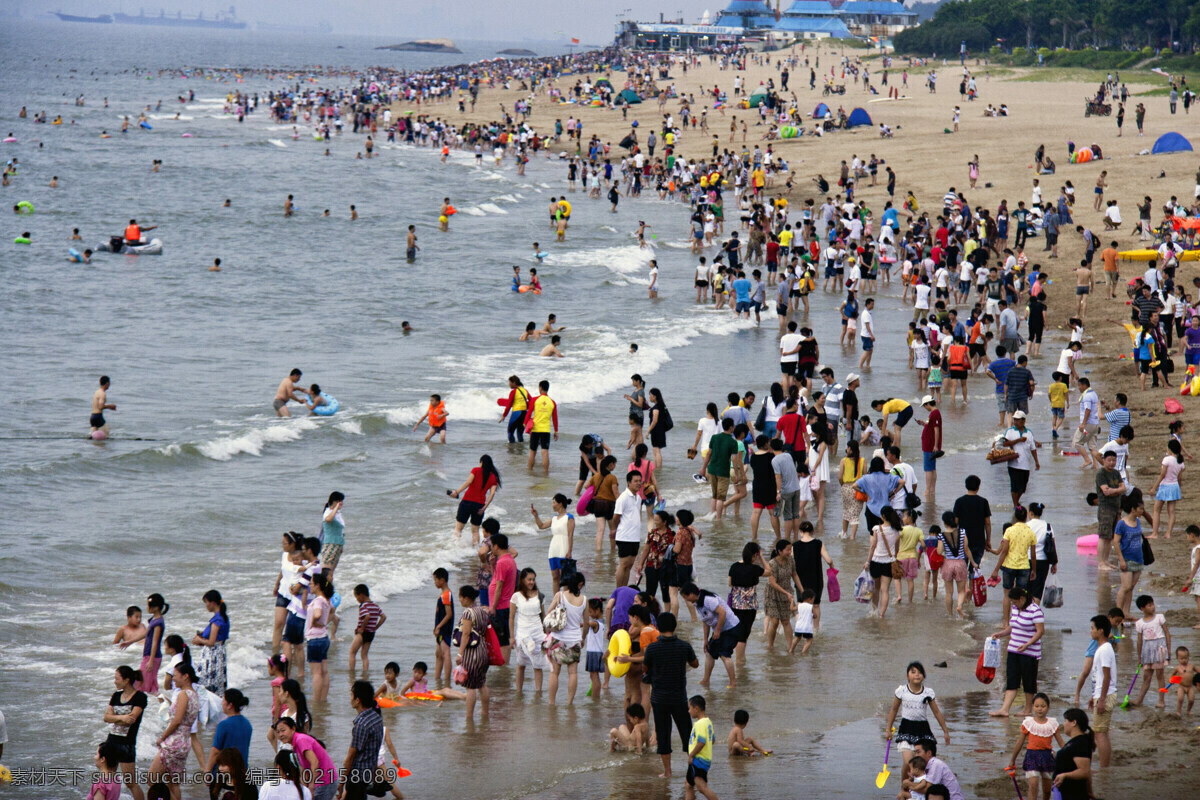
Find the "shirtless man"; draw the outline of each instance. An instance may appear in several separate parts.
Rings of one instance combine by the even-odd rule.
[[[296,386],[302,374],[301,370],[293,369],[287,377],[280,382],[273,404],[277,417],[290,417],[290,413],[287,407],[288,402],[293,401],[307,404],[308,398],[300,396],[306,393],[305,390]]]
[[[554,357],[561,358],[566,357],[558,349],[558,345],[562,338],[556,334],[551,337],[551,343],[544,348],[541,352],[540,355],[544,357]]]
[[[285,203],[285,210],[284,208],[285,217],[289,217],[293,216],[295,209],[293,199],[293,195],[289,194]]]
[[[109,433],[109,426],[103,414],[105,410],[116,410],[116,405],[107,402],[106,392],[110,384],[110,379],[106,375],[99,378],[99,387],[93,395],[90,420],[91,432],[102,430],[107,437]]]
[[[406,258],[409,263],[415,262],[417,252],[419,248],[417,245],[417,236],[415,232],[415,225],[409,225],[406,240]]]
[[[565,329],[565,326],[556,326],[557,319],[555,314],[549,314],[548,319],[541,329],[542,332],[547,333],[554,333],[559,332]]]
[[[445,197],[439,213],[439,224],[441,232],[448,232],[449,226],[449,219],[452,207],[450,203],[450,197]]]
[[[1077,283],[1075,292],[1077,296],[1077,311],[1076,316],[1081,319],[1085,317],[1087,298],[1094,287],[1094,273],[1087,260],[1083,259],[1075,272]]]

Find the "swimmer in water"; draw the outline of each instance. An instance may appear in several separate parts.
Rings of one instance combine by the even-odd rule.
[[[309,399],[306,405],[310,412],[310,416],[317,415],[316,409],[320,406],[325,405],[329,405],[329,401],[321,395],[320,385],[313,383],[308,391]]]
[[[231,207],[231,200],[230,198],[226,198],[224,202],[223,207],[227,208]]]
[[[402,332],[405,336],[411,334],[414,330],[408,321],[402,321],[401,326]]]
[[[208,271],[213,272],[217,272],[221,271],[221,258],[215,258],[213,265],[208,268]]]
[[[90,249],[84,249],[82,256],[82,264],[91,264],[91,257],[94,252]]]
[[[331,213],[329,209],[325,209],[323,214],[322,217],[327,218],[331,216]]]
[[[637,236],[640,248],[646,248],[645,233],[646,229],[653,227],[648,225],[643,221],[639,221],[639,226],[637,232]]]
[[[561,341],[561,337],[557,335],[551,336],[551,343],[544,348],[540,354],[543,357],[562,358],[566,357],[558,349],[558,345]]]
[[[49,185],[50,188],[57,188],[58,184],[58,176],[53,176],[51,181]]]
[[[541,253],[539,243],[537,242],[533,242],[533,255],[539,264],[544,263],[544,255]]]
[[[406,260],[410,263],[415,262],[416,255],[420,248],[417,245],[417,236],[415,232],[415,225],[409,225],[406,237]]]
[[[352,203],[350,206],[350,218],[352,222],[358,219],[358,214],[356,210],[356,206]]]
[[[512,270],[513,270],[513,274],[511,290],[514,292],[519,292],[521,286],[520,267],[516,265],[513,265]]]
[[[129,606],[127,610],[127,622],[118,628],[112,643],[124,649],[135,642],[144,640],[147,632],[147,627],[142,621],[142,610],[137,606]]]
[[[543,335],[541,331],[537,329],[536,322],[530,321],[526,326],[524,333],[519,337],[519,341],[539,340]]]
[[[80,229],[74,227],[71,239],[71,241],[82,241],[82,238],[80,234]]]
[[[443,232],[448,232],[449,218],[453,209],[450,203],[450,197],[445,197],[440,211],[439,220],[440,230]]]
[[[302,371],[298,368],[292,370],[288,376],[281,381],[273,401],[273,407],[278,417],[290,417],[290,413],[287,407],[288,402],[293,401],[306,404],[309,398],[300,396],[306,391],[301,388],[297,388],[296,384],[302,375]]]
[[[536,268],[531,268],[530,273],[530,286],[532,291],[536,293],[540,293],[542,289],[540,282],[537,276],[537,272]]]
[[[295,208],[293,200],[293,195],[289,194],[286,199],[284,213],[285,217],[290,217],[294,215]]]
[[[565,326],[554,327],[557,319],[555,314],[549,314],[547,321],[543,326],[541,330],[545,333],[552,333],[559,332],[565,329]]]
[[[110,379],[106,375],[99,378],[99,387],[94,394],[92,400],[91,414],[89,422],[92,433],[101,429],[107,437],[109,431],[109,426],[104,416],[104,410],[116,410],[118,406],[107,402],[107,390],[110,385]]]
[[[629,352],[632,355],[636,355],[638,352],[638,347],[637,343],[630,343],[630,347]]]

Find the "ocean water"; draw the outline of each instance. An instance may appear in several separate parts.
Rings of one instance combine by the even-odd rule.
[[[269,764],[267,658],[280,533],[291,528],[315,535],[327,493],[346,492],[347,548],[338,572],[341,591],[365,581],[389,617],[372,650],[373,680],[387,661],[431,661],[432,569],[449,566],[456,586],[473,580],[472,550],[452,538],[454,503],[446,497],[485,451],[495,457],[505,483],[492,510],[548,592],[545,546],[525,509],[573,486],[579,436],[599,431],[624,459],[626,388],[634,371],[661,388],[676,420],[661,485],[670,506],[708,510],[684,454],[706,402],[752,388],[761,396],[776,377],[776,318],[768,314],[761,325],[694,305],[684,212],[651,196],[610,205],[575,194],[568,242],[555,244],[545,216],[550,197],[564,192],[566,167],[556,159],[536,158],[525,176],[457,152],[443,165],[432,151],[378,143],[374,160],[356,160],[362,139],[346,133],[327,146],[270,123],[264,109],[240,123],[222,113],[225,92],[282,85],[248,74],[243,84],[138,76],[129,71],[202,65],[399,64],[415,67],[486,57],[504,44],[478,45],[454,58],[372,51],[365,39],[119,29],[17,21],[6,28],[0,53],[0,130],[18,138],[0,151],[22,165],[4,198],[34,202],[37,214],[8,222],[5,237],[32,231],[30,248],[1,244],[0,372],[9,378],[0,426],[3,546],[0,550],[0,704],[10,727],[4,762],[12,769],[90,767],[115,666],[140,660],[108,644],[127,607],[158,591],[171,603],[167,630],[189,636],[207,620],[200,596],[212,587],[224,594],[232,620],[229,681],[251,696],[252,766]],[[724,737],[736,707],[752,710],[752,734],[777,751],[766,763],[732,763],[718,755],[717,792],[759,797],[792,796],[786,785],[811,787],[823,797],[871,797],[884,710],[908,660],[950,661],[930,674],[957,738],[950,760],[967,783],[994,772],[983,752],[1007,746],[1005,730],[981,716],[995,697],[973,681],[975,627],[946,622],[939,602],[872,621],[848,597],[867,545],[836,540],[841,508],[831,487],[824,536],[840,569],[846,601],[828,605],[813,657],[766,656],[757,636],[738,693],[727,692],[719,665],[709,708]],[[513,695],[511,670],[492,670],[493,714],[488,723],[465,723],[459,704],[387,712],[393,739],[414,776],[401,787],[411,796],[524,797],[678,795],[679,785],[655,781],[659,762],[606,753],[604,734],[621,720],[619,693],[596,702],[579,694],[575,707],[546,708],[544,696]],[[525,450],[505,443],[496,402],[514,372],[529,386],[549,379],[563,425],[550,478],[524,472]],[[968,472],[981,472],[997,510],[1007,506],[1004,474],[981,463],[995,419],[990,386],[974,383],[970,410],[950,410],[939,497],[949,504]],[[349,740],[348,656],[353,600],[331,656],[331,700],[315,708],[317,732],[339,764]],[[96,255],[90,267],[65,260],[71,228],[79,227],[88,247],[119,233],[130,216],[154,226],[166,249],[159,257]],[[740,520],[700,525],[706,535],[695,556],[700,584],[719,591],[748,534],[749,500]],[[277,420],[270,409],[274,388],[293,366],[342,403],[334,418]],[[863,399],[924,394],[904,365],[903,341],[882,342]],[[858,354],[837,348],[836,300],[817,295],[810,320],[839,376],[852,369]],[[576,550],[592,596],[611,592],[614,558],[592,553],[593,523],[577,527]],[[1063,684],[1087,636],[1051,627],[1043,679]],[[86,442],[88,404],[99,374],[111,375],[111,441]],[[562,360],[541,359],[541,344],[516,341],[525,324],[552,313],[565,325]],[[449,445],[426,445],[411,429],[436,391],[450,410]],[[1061,458],[1032,484],[1043,499],[1081,491],[1082,484]],[[1064,544],[1063,584],[1078,599],[1094,569]],[[911,312],[885,287],[876,314],[882,326],[900,331]],[[539,297],[508,290],[512,265],[537,268],[546,291]],[[161,100],[150,130],[119,134],[119,120]],[[149,714],[139,740],[139,765],[148,767],[160,722]],[[21,105],[74,121],[58,127],[16,119]],[[659,301],[646,300],[647,262],[654,256],[663,268]],[[415,265],[404,261],[404,232],[416,224],[422,251]],[[443,196],[460,208],[447,235],[436,231]],[[84,796],[83,787],[22,789],[30,797]],[[639,218],[653,225],[652,247],[639,248],[633,233]],[[530,258],[534,240],[551,254],[542,265]],[[287,194],[296,197],[297,216],[283,219]],[[978,615],[996,625],[997,598]],[[686,624],[681,632],[699,646],[700,629]]]

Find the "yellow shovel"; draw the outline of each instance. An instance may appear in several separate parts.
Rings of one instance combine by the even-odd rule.
[[[878,774],[875,781],[877,788],[883,789],[890,775],[887,763],[890,756],[890,747],[893,735],[889,735],[887,742],[885,753],[885,757],[881,771]]]

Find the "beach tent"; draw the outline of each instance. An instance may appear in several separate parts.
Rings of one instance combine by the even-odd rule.
[[[620,94],[621,98],[628,104],[637,104],[643,102],[636,92],[631,89],[625,89]]]
[[[816,107],[812,113],[812,119],[823,119],[830,111],[829,107],[823,102]]]
[[[598,87],[604,86],[611,90],[613,88],[611,82],[607,79],[601,79],[595,81],[595,86]]]
[[[1152,154],[1159,154],[1194,150],[1191,144],[1184,136],[1176,132],[1170,132],[1162,135],[1156,140],[1151,150]]]
[[[858,107],[851,112],[848,118],[847,127],[868,126],[872,125],[872,121],[868,113],[863,108]]]
[[[757,92],[752,94],[749,100],[749,108],[756,108],[766,103],[768,96],[766,92]]]

